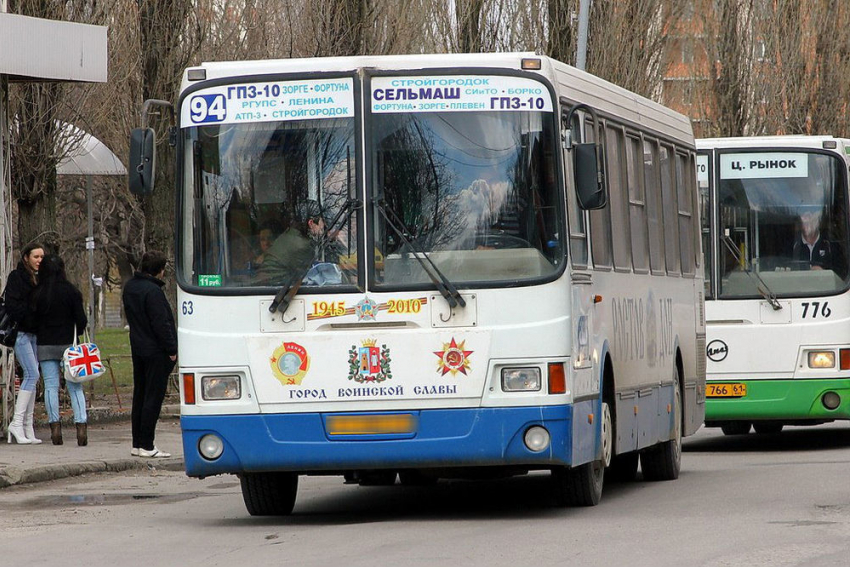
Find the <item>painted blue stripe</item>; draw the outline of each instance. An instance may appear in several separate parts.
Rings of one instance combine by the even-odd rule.
[[[204,476],[225,473],[272,471],[341,471],[365,468],[387,468],[520,465],[529,466],[569,465],[572,453],[571,438],[572,407],[568,406],[540,406],[536,407],[417,410],[418,428],[414,436],[387,436],[365,435],[330,439],[323,425],[328,414],[314,413],[292,414],[181,416],[185,465],[188,476]],[[551,449],[535,454],[524,447],[523,436],[530,425],[542,425],[549,430],[552,440]],[[207,433],[216,434],[224,440],[224,453],[213,462],[203,459],[198,450],[199,439]],[[374,414],[394,412],[368,412]]]

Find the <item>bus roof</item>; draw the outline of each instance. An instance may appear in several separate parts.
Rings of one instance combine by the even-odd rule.
[[[685,140],[692,145],[693,136],[691,123],[689,118],[662,105],[595,76],[551,58],[531,52],[509,53],[432,54],[367,56],[212,62],[207,62],[185,70],[182,85],[183,90],[199,81],[188,81],[189,70],[204,69],[207,80],[288,73],[353,72],[365,68],[396,71],[430,69],[445,69],[449,71],[465,68],[521,69],[523,59],[540,59],[542,63],[540,73],[557,85],[560,95],[577,102],[588,103],[603,115],[615,116],[677,140]]]
[[[782,136],[764,136],[742,137],[708,138],[696,139],[696,149],[714,149],[777,148],[786,148],[790,147],[820,149],[834,149],[845,154],[850,148],[850,140],[828,136],[786,135]],[[825,142],[835,142],[835,147],[831,148],[824,146]]]

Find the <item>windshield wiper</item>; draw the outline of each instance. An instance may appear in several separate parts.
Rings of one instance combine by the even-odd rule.
[[[762,296],[771,306],[775,310],[782,310],[782,305],[777,299],[776,294],[772,292],[769,287],[760,276],[757,272],[753,272],[746,267],[746,262],[743,261],[735,244],[728,234],[725,234],[721,240],[738,263],[748,275],[751,279],[754,275],[760,285],[756,285],[757,290]]]
[[[397,216],[393,210],[386,206],[386,202],[383,195],[373,198],[373,203],[382,215],[390,228],[398,235],[405,245],[413,250],[413,255],[421,265],[424,270],[451,308],[458,306],[465,307],[466,303],[456,287],[439,269],[425,252],[420,247],[409,240],[404,234],[411,234],[404,222]]]
[[[329,225],[327,225],[310,261],[301,269],[278,291],[269,307],[269,311],[273,313],[278,310],[284,314],[303,283],[304,278],[327,245],[335,235],[341,224],[349,218],[353,212],[360,208],[362,204],[360,200],[351,197],[346,200]]]

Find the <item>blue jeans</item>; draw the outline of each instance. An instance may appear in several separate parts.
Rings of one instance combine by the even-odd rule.
[[[37,342],[35,334],[26,332],[19,332],[14,346],[14,350],[16,358],[23,370],[23,380],[21,386],[21,390],[26,391],[35,391],[39,375],[37,356]]]
[[[61,360],[42,360],[41,365],[45,387],[45,404],[48,415],[48,421],[52,423],[60,421],[58,396],[60,383]],[[86,404],[83,385],[66,380],[67,387],[73,410],[75,423],[87,423]]]

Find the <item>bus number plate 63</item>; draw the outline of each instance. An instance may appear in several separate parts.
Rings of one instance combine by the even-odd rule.
[[[706,386],[706,397],[744,397],[747,393],[747,384],[731,383],[708,383]]]

